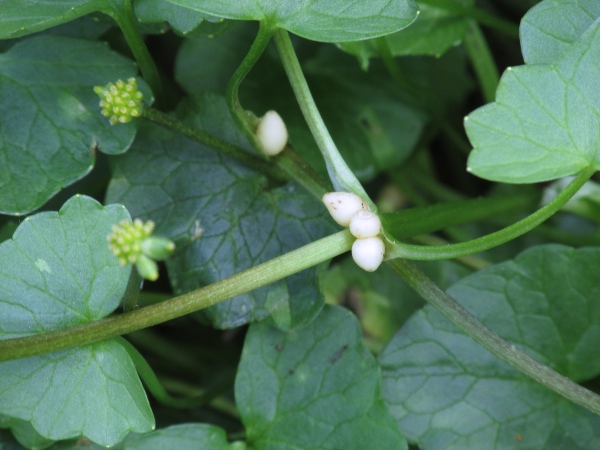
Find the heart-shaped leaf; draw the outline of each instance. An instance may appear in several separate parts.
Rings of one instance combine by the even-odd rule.
[[[135,123],[114,127],[100,114],[99,100],[92,87],[96,85],[103,85],[116,78],[128,78],[135,75],[136,69],[130,60],[112,51],[103,43],[61,36],[38,36],[18,43],[0,57],[0,178],[0,213],[23,214],[41,206],[52,196],[64,187],[79,179],[92,169],[97,148],[110,155],[126,151],[133,140],[136,128]]]
[[[168,0],[169,2],[219,17],[240,20],[256,20],[264,22],[274,28],[283,28],[308,39],[325,42],[336,42],[353,41],[385,35],[400,30],[414,21],[417,15],[417,8],[413,0],[360,0],[351,3],[341,0],[241,0],[234,2],[226,0],[214,0],[199,2],[195,0]]]
[[[594,448],[600,438],[600,418],[541,386],[493,356],[456,328],[432,308],[428,306],[412,317],[378,357],[383,370],[383,393],[392,413],[410,441],[415,442],[424,450],[477,448],[496,449],[531,448],[548,448],[569,450]],[[575,381],[588,380],[600,374],[600,361],[597,356],[600,336],[600,287],[597,282],[597,270],[600,265],[600,248],[577,249],[555,245],[533,247],[515,259],[465,277],[447,292],[482,321],[508,340]]]
[[[0,339],[14,338],[83,324],[103,318],[118,307],[126,290],[131,269],[120,267],[117,260],[108,249],[106,238],[114,224],[130,217],[124,207],[116,205],[104,207],[88,197],[75,196],[57,212],[45,212],[28,218],[19,226],[12,239],[0,244]],[[111,340],[84,347],[0,363],[0,414],[31,422],[37,432],[47,438],[55,440],[66,439],[83,435],[102,445],[114,445],[130,431],[147,432],[153,428],[152,413],[134,367],[126,351],[120,344]]]
[[[546,0],[541,2],[529,11],[522,19],[520,28],[521,46],[524,59],[528,64],[551,64],[578,39],[582,36],[585,32],[600,16],[600,2],[593,0]]]
[[[267,188],[267,178],[208,148],[154,126],[141,127],[132,153],[119,159],[107,195],[110,201],[126,204],[134,216],[156,221],[157,232],[175,241],[181,250],[167,261],[171,283],[176,292],[183,293],[214,282],[268,260],[320,238],[334,230],[321,203],[293,183],[271,190]],[[201,313],[217,327],[230,328],[271,315],[278,325],[285,328],[310,321],[322,307],[323,301],[316,278],[316,267],[284,280],[213,306]],[[196,126],[248,151],[253,151],[243,135],[236,127],[223,98],[215,95],[205,95],[197,104],[189,103],[179,113]]]
[[[596,21],[593,26],[552,65],[527,65],[508,69],[502,78],[497,92],[496,101],[475,111],[465,119],[465,128],[474,148],[468,160],[469,170],[480,177],[496,181],[515,183],[531,183],[550,180],[574,174],[587,167],[600,168],[600,75],[600,21]]]
[[[251,325],[247,335],[235,385],[236,402],[246,428],[247,439],[253,448],[364,449],[407,449],[406,442],[381,400],[379,367],[363,343],[360,328],[354,316],[346,309],[327,305],[315,320],[305,328],[284,333],[263,322]]]

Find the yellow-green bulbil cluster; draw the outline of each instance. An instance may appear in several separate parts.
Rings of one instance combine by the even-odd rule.
[[[164,259],[171,254],[175,247],[174,243],[167,239],[158,237],[151,237],[155,224],[151,221],[144,222],[139,219],[133,221],[125,220],[113,226],[112,232],[107,238],[109,242],[109,248],[112,252],[119,260],[120,265],[134,264],[142,277],[153,281],[158,278],[158,267],[156,263],[153,259],[160,260]]]
[[[110,83],[104,87],[100,86],[94,87],[94,92],[99,95],[101,99],[100,104],[102,111],[102,115],[108,117],[111,124],[124,123],[130,122],[132,118],[141,116],[143,94],[138,89],[136,78],[129,78],[125,83],[122,79],[114,83]]]

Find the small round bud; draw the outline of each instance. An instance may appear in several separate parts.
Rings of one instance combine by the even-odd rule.
[[[151,237],[141,242],[141,249],[144,254],[156,260],[162,260],[168,257],[172,253],[175,248],[175,244],[171,241],[165,238],[157,237]]]
[[[361,210],[368,211],[368,207],[361,197],[355,194],[346,192],[330,192],[323,196],[322,200],[334,220],[339,224],[347,228],[351,219],[354,214]]]
[[[109,118],[109,122],[113,125],[119,123],[128,123],[135,117],[139,117],[141,114],[143,95],[138,89],[136,78],[131,78],[126,81],[120,80],[115,84],[111,83],[103,87],[99,86],[94,87],[94,92],[101,98],[100,105],[102,109],[101,114]]]
[[[385,251],[385,246],[382,240],[378,237],[368,237],[370,238],[357,239],[352,246],[352,256],[357,265],[366,271],[371,272],[375,271],[379,267],[383,260]]]
[[[157,281],[159,273],[158,271],[158,267],[155,261],[151,259],[144,255],[141,255],[135,265],[138,272],[142,278],[152,281]]]
[[[261,146],[262,151],[268,156],[274,156],[280,153],[286,146],[288,139],[288,133],[285,124],[279,114],[274,111],[268,111],[260,120],[256,132],[256,136]]]
[[[353,215],[349,224],[350,233],[357,238],[368,238],[377,236],[381,231],[381,221],[377,215],[369,211],[360,210]]]

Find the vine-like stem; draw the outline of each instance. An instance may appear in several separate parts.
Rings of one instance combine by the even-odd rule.
[[[423,246],[407,244],[394,241],[393,237],[388,237],[391,243],[386,252],[386,259],[401,258],[419,260],[429,260],[452,259],[480,252],[503,244],[528,232],[546,220],[558,211],[589,179],[596,171],[592,168],[586,168],[573,179],[558,196],[534,213],[519,221],[503,229],[485,236],[466,242],[441,246]]]
[[[346,230],[329,236],[205,287],[154,305],[78,326],[36,335],[0,341],[0,361],[8,361],[90,344],[148,327],[198,311],[233,297],[267,285],[337,256],[349,250],[354,240],[351,234]]]
[[[496,91],[500,77],[498,70],[486,40],[478,25],[475,21],[471,20],[467,22],[467,32],[464,38],[464,42],[471,62],[480,86],[485,102],[489,103],[494,101]]]
[[[600,396],[582,387],[545,365],[532,358],[509,342],[503,339],[479,321],[453,299],[445,293],[421,271],[408,261],[400,260],[390,261],[392,267],[407,283],[412,288],[448,319],[478,343],[497,357],[546,387],[596,414],[600,414]]]
[[[121,0],[119,3],[113,1],[113,7],[105,12],[113,18],[121,30],[128,44],[139,67],[143,77],[152,90],[158,104],[163,103],[163,88],[158,70],[144,42],[141,34],[135,23],[131,0]]]
[[[226,95],[227,103],[236,121],[251,143],[258,151],[262,151],[255,134],[256,122],[256,117],[242,107],[239,97],[239,89],[243,81],[261,56],[270,41],[273,31],[266,23],[261,22],[259,31],[250,49],[229,82]],[[278,156],[267,159],[276,165],[292,179],[296,181],[319,200],[330,188],[327,183],[288,145]]]
[[[137,372],[149,391],[155,399],[164,405],[179,409],[189,409],[199,407],[208,403],[216,396],[220,394],[222,389],[218,388],[214,390],[205,392],[198,396],[177,398],[170,395],[165,389],[151,367],[146,360],[135,347],[122,337],[116,337],[117,341],[124,347],[133,362]],[[233,383],[233,379],[229,379],[223,380],[228,387]]]
[[[350,169],[340,154],[318,110],[308,86],[287,31],[279,28],[272,33],[283,65],[300,108],[308,125],[325,160],[331,180],[335,189],[339,191],[353,192],[366,200],[373,211],[377,210],[376,206],[369,197],[361,184]]]
[[[283,183],[289,181],[288,176],[275,166],[264,159],[250,153],[246,150],[204,131],[186,124],[171,114],[167,114],[147,106],[142,109],[142,117],[159,125],[183,135],[212,148],[239,161],[248,167],[258,171],[275,181]]]

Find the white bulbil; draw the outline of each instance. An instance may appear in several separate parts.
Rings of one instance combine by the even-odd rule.
[[[323,196],[322,200],[334,220],[339,224],[345,227],[349,226],[352,216],[359,211],[363,210],[368,211],[368,207],[361,197],[355,194],[347,192],[330,192]]]
[[[288,139],[288,133],[285,124],[279,114],[275,111],[270,110],[260,120],[256,132],[256,136],[264,153],[269,156],[274,156],[280,153],[286,146]]]
[[[375,271],[379,267],[383,260],[385,251],[385,246],[382,240],[378,237],[371,237],[367,238],[357,239],[352,246],[352,256],[356,264],[366,271],[371,272]]]
[[[381,221],[377,215],[369,211],[360,210],[354,214],[351,218],[349,225],[350,232],[357,238],[368,238],[377,236],[381,230]]]

